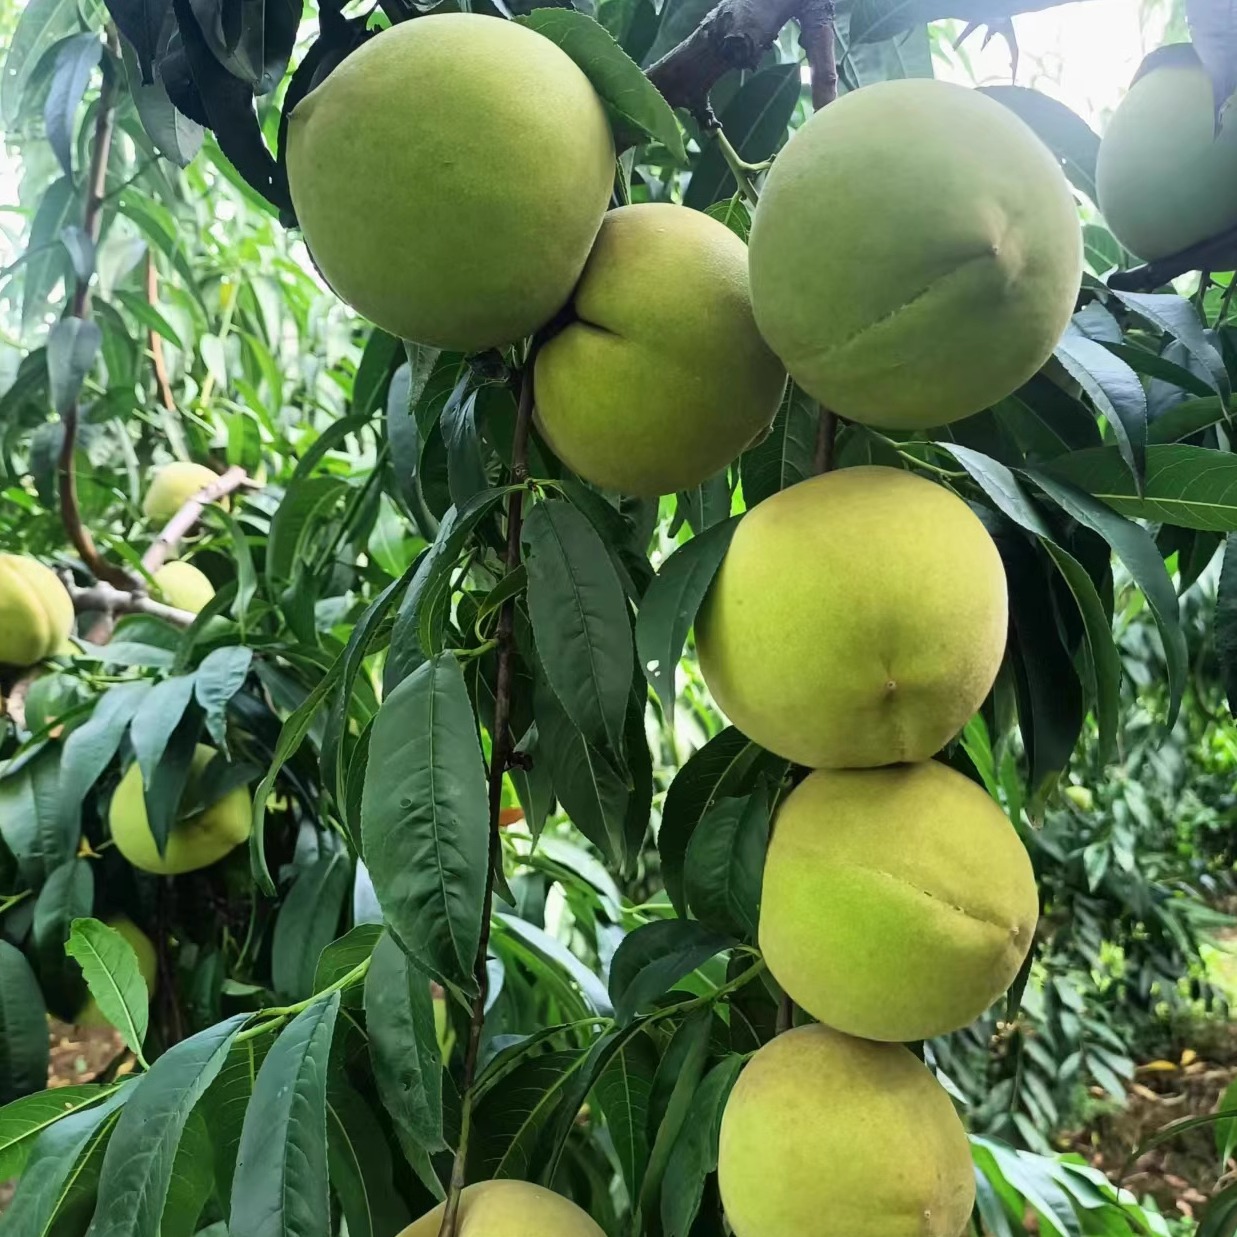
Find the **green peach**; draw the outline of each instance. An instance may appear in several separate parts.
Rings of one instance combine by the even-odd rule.
[[[18,667],[31,666],[61,650],[68,639],[74,620],[73,603],[64,585],[54,572],[32,557],[0,553],[0,663]]]
[[[1038,896],[1030,859],[1005,814],[979,784],[939,762],[930,762],[876,769],[822,770],[810,774],[786,799],[777,816],[763,879],[759,937],[763,955],[779,985],[808,1013],[838,1030],[872,1040],[906,1042],[938,1036],[970,1024],[1010,986],[1029,951],[1038,917]]]
[[[605,489],[649,497],[693,488],[728,464],[772,423],[785,383],[785,371],[758,334],[751,312],[745,245],[731,230],[705,214],[665,202],[622,207],[607,214],[571,304],[575,318],[541,348],[536,364],[535,383],[538,426],[556,454],[583,478]]]
[[[762,191],[750,238],[751,296],[759,329],[800,386],[833,411],[853,420],[893,429],[917,429],[944,424],[990,407],[1028,380],[1051,355],[1073,311],[1081,274],[1081,231],[1072,193],[1054,156],[1013,112],[977,91],[929,78],[881,82],[849,93],[805,123],[778,156]]]
[[[203,489],[217,482],[220,477],[207,466],[190,462],[178,461],[158,468],[155,472],[143,501],[143,512],[147,519],[159,523],[168,522],[192,498]]]
[[[112,798],[109,819],[112,836],[118,850],[135,868],[161,875],[178,875],[206,867],[220,860],[248,838],[251,828],[252,800],[247,787],[236,787],[203,810],[176,820],[169,834],[164,853],[160,855],[149,822],[140,770],[135,762],[123,776]],[[211,747],[199,743],[193,756],[186,798],[200,800],[200,779],[216,753]]]
[[[986,697],[1002,660],[1008,627],[1005,574],[994,542],[965,503],[941,486],[895,468],[863,466],[817,476],[773,495],[743,516],[697,620],[697,644],[703,675],[718,705],[736,726],[760,745],[808,767],[864,767],[927,759],[957,734]]]
[[[1111,231],[1126,248],[1147,262],[1173,254],[1237,226],[1237,120],[1230,105],[1216,134],[1214,94],[1210,78],[1190,44],[1162,49],[1138,76],[1111,118],[1100,146],[1096,169],[1099,206]]]
[[[601,1228],[574,1203],[539,1185],[512,1179],[501,1179],[473,1184],[463,1190],[457,1220],[456,1237],[604,1237]],[[398,1237],[437,1237],[444,1209],[441,1205],[405,1229]]]
[[[614,144],[603,106],[581,69],[554,42],[515,22],[467,13],[449,13],[398,24],[363,44],[294,108],[289,125],[287,155],[290,192],[309,249],[332,288],[364,316],[393,335],[462,352],[504,346],[542,327],[566,302],[588,256],[613,188]]]
[[[184,561],[172,561],[159,568],[152,577],[156,592],[166,604],[195,614],[201,611],[215,595],[215,589],[206,575],[196,567]]]
[[[967,1135],[947,1095],[925,1066],[903,1046],[860,1041],[817,1024],[783,1033],[758,1050],[742,1072],[726,1103],[720,1133],[718,1180],[727,1218],[736,1237],[959,1237],[969,1222],[975,1194],[974,1174]]]

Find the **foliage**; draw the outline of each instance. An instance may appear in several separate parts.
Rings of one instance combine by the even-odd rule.
[[[53,561],[82,590],[76,651],[12,683],[0,745],[0,1098],[0,1161],[23,1180],[0,1233],[268,1233],[389,1237],[443,1194],[468,1111],[467,1175],[539,1179],[581,1202],[609,1233],[720,1234],[710,1130],[739,1063],[775,1031],[781,1000],[754,947],[754,887],[728,884],[731,854],[749,854],[793,773],[719,720],[694,668],[689,631],[734,514],[813,471],[819,410],[791,390],[768,437],[700,489],[650,504],[603,496],[563,470],[533,432],[526,481],[510,466],[528,350],[463,357],[403,344],[358,322],[324,290],[278,211],[287,212],[276,146],[281,115],[366,27],[408,16],[401,2],[359,18],[324,5],[315,25],[278,6],[30,3],[12,28],[0,99],[22,178],[0,298],[5,318],[0,435],[0,547]],[[1178,987],[1205,925],[1185,888],[1221,888],[1232,754],[1217,716],[1219,683],[1231,673],[1233,610],[1222,585],[1215,661],[1198,592],[1186,592],[1237,524],[1227,404],[1237,359],[1229,276],[1197,292],[1111,293],[1102,279],[1127,259],[1101,223],[1089,222],[1081,307],[1054,363],[999,406],[919,441],[843,426],[835,461],[911,468],[954,488],[979,510],[1001,549],[1012,592],[1011,648],[993,696],[949,757],[998,796],[1035,854],[1047,911],[1023,1014],[990,1053],[991,1022],[929,1049],[970,1103],[973,1129],[1040,1148],[1091,1083],[1120,1093],[1132,1025],[1149,1040],[1167,1008],[1213,994]],[[619,199],[685,201],[745,233],[751,216],[721,144],[629,67],[654,63],[698,24],[705,5],[602,0],[594,9],[553,13],[600,90],[622,83]],[[105,562],[145,583],[143,556],[159,535],[139,510],[149,468],[176,457],[243,469],[252,486],[205,513],[185,548],[216,585],[216,599],[188,626],[153,613],[99,614],[91,563],[61,517],[63,434],[75,425],[76,509]],[[136,873],[110,845],[106,807],[123,771],[138,759],[165,822],[174,814],[200,736],[223,751],[207,793],[255,787],[252,841],[218,865],[168,881]],[[1163,1233],[1165,1224],[1086,1168],[982,1140],[975,1140],[983,1230],[1076,1233]],[[1001,21],[1016,7],[1001,0],[910,6],[842,4],[837,31],[842,88],[931,70],[927,18]],[[711,97],[731,144],[749,164],[771,158],[808,111],[797,43],[786,32],[754,67],[722,76]],[[44,1007],[71,1019],[87,983],[149,1067],[46,1097]],[[1080,194],[1093,192],[1094,136],[1079,119],[1025,90],[1000,95],[1056,149]],[[133,958],[96,923],[123,913],[150,932],[161,961],[149,1026]],[[488,980],[477,1073],[466,1087],[471,1004]],[[488,835],[486,763],[497,763],[507,829]],[[503,649],[511,655],[510,736],[494,722]],[[529,507],[518,563],[504,556],[515,494]],[[1095,796],[1094,813],[1061,802],[1055,788],[1064,773]],[[702,843],[724,826],[734,849]]]

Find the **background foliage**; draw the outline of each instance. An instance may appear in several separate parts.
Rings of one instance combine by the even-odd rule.
[[[254,1236],[274,1209],[283,1234],[388,1237],[441,1196],[460,1133],[462,1072],[486,868],[483,753],[490,753],[499,615],[515,599],[514,739],[502,843],[468,1175],[538,1179],[575,1198],[612,1234],[721,1234],[714,1169],[720,1109],[744,1059],[775,1030],[780,994],[756,959],[754,928],[763,838],[791,772],[724,725],[706,695],[685,627],[739,512],[812,472],[819,410],[791,390],[769,437],[697,491],[652,503],[613,500],[566,474],[534,437],[521,566],[505,569],[504,517],[522,355],[442,356],[372,331],[324,291],[288,222],[277,154],[281,112],[320,66],[405,5],[297,15],[293,5],[32,3],[0,8],[0,103],[17,191],[2,220],[14,259],[0,274],[0,549],[40,555],[88,587],[94,580],[60,517],[58,461],[72,420],[79,509],[103,559],[142,578],[141,553],[158,533],[139,510],[149,468],[177,457],[244,469],[253,485],[205,517],[186,550],[217,586],[216,600],[186,629],[144,614],[80,616],[78,650],[10,694],[0,753],[0,1177],[23,1174],[0,1233]],[[915,468],[953,488],[979,509],[1001,548],[1012,591],[1011,650],[992,698],[950,756],[1001,800],[1034,856],[1044,910],[1034,961],[1007,1008],[924,1051],[965,1107],[980,1179],[977,1233],[1165,1233],[1166,1222],[1083,1162],[1049,1154],[1097,1104],[1120,1105],[1138,1061],[1181,1051],[1198,1021],[1227,1014],[1208,945],[1231,895],[1235,576],[1223,570],[1225,538],[1237,530],[1237,469],[1227,425],[1237,351],[1229,274],[1151,292],[1112,292],[1104,279],[1131,264],[1093,209],[1096,134],[1046,95],[995,87],[1060,156],[1085,212],[1088,269],[1074,322],[1050,367],[996,408],[919,441],[843,426],[836,461]],[[696,27],[708,6],[698,0],[583,0],[575,9],[515,9],[540,29],[568,31],[585,69],[625,82],[621,195],[707,209],[745,236],[750,213],[717,142],[688,111],[672,112],[623,55],[648,67]],[[110,845],[106,807],[134,755],[158,768],[164,811],[173,812],[199,738],[227,754],[212,794],[244,781],[257,791],[253,843],[212,868],[168,881],[135,873]],[[1004,22],[1023,3],[900,4],[854,0],[836,14],[841,89],[931,71],[946,17]],[[793,26],[752,69],[726,74],[711,94],[716,117],[743,160],[769,159],[811,109]],[[88,953],[116,983],[110,1013],[131,1048],[91,1083],[46,1093],[47,1011],[70,1020],[84,1000]],[[99,924],[124,913],[157,943],[161,984],[148,1017],[136,972]],[[592,699],[571,691],[598,655],[555,619],[578,606],[617,675]],[[432,844],[413,804],[441,806],[467,862]],[[419,748],[433,735],[448,758],[436,774]],[[271,1192],[286,1176],[296,1205]]]

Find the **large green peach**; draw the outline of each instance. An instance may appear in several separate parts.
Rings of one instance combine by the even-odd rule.
[[[759,1049],[743,1070],[728,1099],[721,1123],[718,1180],[727,1218],[736,1237],[959,1237],[968,1224],[974,1201],[974,1173],[967,1136],[949,1098],[924,1065],[903,1046],[861,1041],[816,1024],[786,1032]]]
[[[112,798],[109,819],[112,836],[119,852],[136,868],[159,875],[178,875],[206,867],[220,860],[248,838],[251,827],[252,800],[247,787],[236,787],[201,811],[176,819],[168,836],[164,853],[160,855],[148,819],[141,773],[135,761],[123,776]],[[201,785],[202,776],[216,754],[213,748],[199,743],[193,756],[185,800],[200,803],[210,789]]]
[[[608,213],[573,298],[574,318],[540,350],[534,376],[539,427],[556,454],[582,477],[605,489],[649,497],[693,488],[723,468],[772,422],[785,382],[785,371],[757,332],[750,305],[746,246],[731,230],[705,214],[666,202],[621,207]]]
[[[474,1183],[463,1190],[457,1220],[456,1237],[604,1237],[601,1228],[577,1205],[544,1187],[512,1178]],[[398,1237],[437,1237],[444,1209],[441,1205],[405,1229]]]
[[[157,960],[154,946],[145,933],[126,917],[120,916],[107,921],[108,925],[120,934],[133,949],[137,957],[139,970],[145,982],[149,995],[153,998],[157,985]],[[93,996],[89,996],[75,1020],[75,1026],[86,1028],[103,1028],[111,1025],[98,1006]]]
[[[31,666],[59,651],[68,639],[74,619],[73,603],[64,585],[53,571],[31,557],[0,553],[0,663],[18,667]]]
[[[983,410],[1019,388],[1050,357],[1073,311],[1081,274],[1081,231],[1073,197],[1057,160],[1015,113],[977,91],[930,79],[904,79],[865,86],[812,116],[779,154],[760,197],[749,245],[753,307],[761,332],[801,387],[843,417],[892,429],[918,429],[944,424]]]
[[[873,1040],[907,1042],[937,1036],[970,1024],[1010,986],[1030,948],[1038,915],[1037,887],[1028,855],[1004,813],[981,786],[939,762],[874,769],[822,770],[810,774],[786,799],[777,817],[764,874],[759,931],[760,946],[771,972],[788,994],[812,1016],[841,1031]]]
[[[1237,226],[1237,120],[1230,105],[1218,134],[1215,128],[1215,105],[1211,79],[1189,44],[1162,49],[1137,77],[1111,119],[1100,147],[1096,169],[1099,204],[1109,228],[1127,249],[1147,261],[1173,254]]]
[[[203,489],[219,481],[219,476],[206,466],[190,462],[179,461],[157,468],[143,500],[143,512],[147,519],[156,522],[165,522],[171,520],[187,502]]]
[[[928,759],[958,733],[986,697],[1002,660],[1007,630],[1007,593],[1003,568],[993,540],[965,503],[941,486],[899,469],[863,466],[812,477],[766,499],[742,518],[696,623],[701,670],[716,702],[735,725],[757,743],[790,760],[811,767],[865,767]]]
[[[462,352],[504,346],[540,328],[565,304],[583,268],[612,192],[615,167],[613,141],[603,105],[579,67],[555,43],[516,23],[479,14],[438,14],[396,25],[363,44],[294,108],[289,125],[287,159],[291,196],[309,249],[332,288],[358,311],[392,335]]]
[[[215,595],[215,590],[207,576],[197,567],[182,561],[172,561],[159,568],[152,577],[156,592],[166,604],[195,614],[202,610]]]

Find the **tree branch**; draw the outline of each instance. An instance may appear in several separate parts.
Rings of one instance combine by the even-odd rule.
[[[125,614],[139,614],[159,618],[182,627],[188,627],[196,617],[195,613],[161,603],[140,592],[118,589],[103,581],[86,588],[80,587],[70,581],[65,584],[77,612],[96,612],[108,615]]]
[[[244,469],[236,466],[230,468],[215,482],[205,487],[184,503],[180,509],[164,528],[156,540],[143,555],[142,564],[146,572],[153,575],[172,555],[183,537],[188,534],[199,521],[205,507],[251,483]]]
[[[1232,269],[1237,255],[1237,226],[1181,251],[1128,270],[1113,272],[1107,279],[1108,286],[1115,290],[1136,292],[1153,290],[1170,282],[1185,273],[1196,271],[1226,271]]]
[[[62,415],[62,437],[57,461],[58,497],[61,520],[67,535],[85,565],[97,578],[120,588],[131,588],[135,582],[124,570],[107,562],[99,552],[89,531],[82,522],[77,492],[75,461],[78,427],[78,409],[75,401]],[[115,121],[119,45],[115,27],[109,24],[106,35],[108,56],[104,58],[103,78],[96,116],[92,153],[86,183],[83,228],[93,244],[99,240],[108,163]],[[88,317],[90,306],[90,277],[78,275],[67,315],[81,319]]]
[[[488,992],[488,951],[495,877],[501,859],[500,834],[503,779],[513,756],[514,743],[510,728],[516,598],[511,597],[503,604],[497,629],[497,669],[488,784],[489,796],[489,857],[480,936],[474,971],[477,994],[473,1002],[464,1064],[461,1133],[453,1165],[439,1237],[456,1237],[459,1204],[466,1177],[466,1165],[473,1106],[473,1092]],[[524,487],[528,479],[527,449],[534,402],[533,373],[537,346],[535,340],[523,368],[512,452],[511,478],[516,487],[507,500],[506,573],[511,574],[519,567]]]
[[[162,338],[152,326],[148,333],[149,343],[159,399],[164,409],[170,412],[175,412],[175,403],[171,388],[167,370]],[[147,252],[147,278],[146,289],[147,301],[153,309],[157,304],[158,291],[158,273],[153,252]]]
[[[836,13],[834,0],[804,0],[799,14],[800,44],[805,52],[811,72],[813,106],[817,111],[837,99],[838,73],[836,59],[835,23]]]
[[[838,422],[836,414],[822,406],[820,410],[817,437],[814,454],[814,472],[818,474],[831,471],[835,462],[835,451]]]

